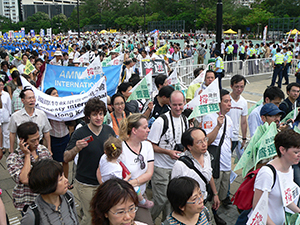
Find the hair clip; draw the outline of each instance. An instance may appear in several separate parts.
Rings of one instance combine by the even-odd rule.
[[[114,143],[111,144],[111,145],[114,150],[116,150],[117,149]]]

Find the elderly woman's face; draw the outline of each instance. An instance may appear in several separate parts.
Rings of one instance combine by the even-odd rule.
[[[117,204],[111,208],[107,214],[104,215],[109,219],[110,225],[131,225],[133,222],[135,217],[136,211],[136,206],[132,200],[130,199],[129,199],[125,201],[122,200]]]

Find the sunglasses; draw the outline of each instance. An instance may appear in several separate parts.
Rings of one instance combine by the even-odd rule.
[[[145,168],[146,164],[145,164],[143,155],[139,154],[135,160],[134,161],[135,163],[140,162],[140,169],[144,170],[143,169]]]

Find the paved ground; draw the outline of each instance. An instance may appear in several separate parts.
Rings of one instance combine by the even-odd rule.
[[[14,181],[10,177],[6,169],[6,165],[5,161],[7,156],[7,152],[5,157],[4,156],[0,162],[0,188],[3,190],[2,199],[5,205],[6,211],[8,215],[10,220],[10,224],[15,225],[20,224],[19,220],[21,217],[20,213],[15,209],[12,203],[12,190],[15,185]],[[265,89],[270,83],[270,75],[263,75],[265,76],[252,77],[248,79],[250,83],[246,87],[243,95],[247,100],[258,101],[262,98],[262,94]],[[228,225],[232,225],[236,223],[235,222],[239,214],[238,213],[235,206],[230,206],[226,210],[222,205],[219,210],[219,215],[226,221]],[[232,197],[235,192],[243,180],[241,176],[241,171],[237,171],[238,176],[231,186],[230,192]],[[78,198],[77,199],[77,194],[75,190],[72,190],[76,198],[75,203],[78,210],[80,202]],[[224,81],[222,87],[230,89],[229,85],[229,81]],[[293,77],[290,82],[295,81]],[[284,93],[286,86],[283,86]],[[156,225],[160,224],[157,220]]]

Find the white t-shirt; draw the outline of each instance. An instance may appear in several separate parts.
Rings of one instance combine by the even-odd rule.
[[[118,163],[113,163],[108,161],[107,158],[106,154],[103,154],[100,159],[99,164],[102,180],[102,182],[104,182],[110,179],[114,178],[118,178],[123,179],[122,174],[122,168],[120,164]]]
[[[165,134],[161,136],[163,130],[164,122],[162,118],[160,117],[157,118],[152,125],[151,129],[148,136],[148,140],[155,144],[158,144],[158,146],[164,149],[173,150],[176,144],[180,144],[181,142],[181,136],[182,134],[187,128],[188,127],[183,120],[182,117],[173,117],[174,128],[175,134],[175,139],[174,139],[171,119],[170,118],[170,112],[168,112],[164,115],[166,115],[168,119],[168,129]],[[172,169],[173,166],[176,160],[173,159],[168,155],[160,153],[154,153],[155,160],[154,165],[160,168],[168,169]]]
[[[127,143],[123,141],[122,144],[122,153],[120,157],[119,157],[121,161],[125,164],[127,168],[131,173],[131,179],[135,179],[137,178],[146,172],[148,168],[148,163],[154,161],[154,157],[152,144],[150,142],[146,141],[141,142],[142,145],[139,154],[143,156],[145,165],[145,169],[141,169],[140,162],[138,159],[138,154],[131,150]],[[141,193],[143,195],[146,189],[146,183],[140,185]]]
[[[229,112],[227,114],[231,119],[233,123],[233,130],[232,141],[238,141],[239,130],[240,120],[241,116],[247,116],[248,112],[248,109],[247,102],[241,95],[237,102],[233,99],[231,95],[230,94],[231,100],[231,108]]]
[[[8,123],[10,120],[10,115],[12,114],[11,105],[11,100],[10,96],[8,92],[2,91],[2,95],[0,96],[2,103],[2,108],[0,110],[0,122],[3,123]]]
[[[171,178],[184,176],[189,177],[195,179],[198,183],[201,191],[203,194],[205,200],[207,195],[206,184],[198,174],[193,170],[187,167],[185,163],[179,160],[177,160],[174,165],[172,171]],[[185,155],[192,159],[193,162],[195,167],[200,171],[207,180],[208,182],[212,179],[212,175],[211,160],[210,155],[207,151],[204,155],[204,166],[203,168],[200,164],[192,155],[187,149],[184,153],[184,155]]]
[[[280,176],[282,175],[286,177],[287,175],[289,178],[289,180],[293,181],[294,176],[293,175],[293,171],[292,167],[290,167],[289,172],[285,173],[279,172],[281,171],[276,170],[277,176],[276,174],[276,179],[274,187],[272,188],[274,178],[273,177],[273,173],[271,169],[266,167],[262,167],[258,173],[256,179],[255,178],[254,190],[257,189],[264,191],[266,189],[267,189],[269,193],[268,200],[268,214],[271,219],[276,225],[280,225],[284,224],[285,220],[285,208],[284,210],[282,199],[280,185]]]
[[[231,169],[231,149],[232,129],[232,121],[228,115],[224,115],[226,116],[227,123],[225,136],[224,141],[221,147],[220,164],[220,171],[230,171]],[[201,125],[202,123],[202,127],[206,132],[207,134],[211,133],[213,130],[217,125],[217,119],[219,115],[216,113],[212,113],[214,114],[209,114],[203,117],[201,122],[201,118],[200,120]],[[224,126],[225,122],[225,119],[221,128],[220,128],[216,138],[215,139],[212,144],[213,145],[218,146],[223,133]]]

